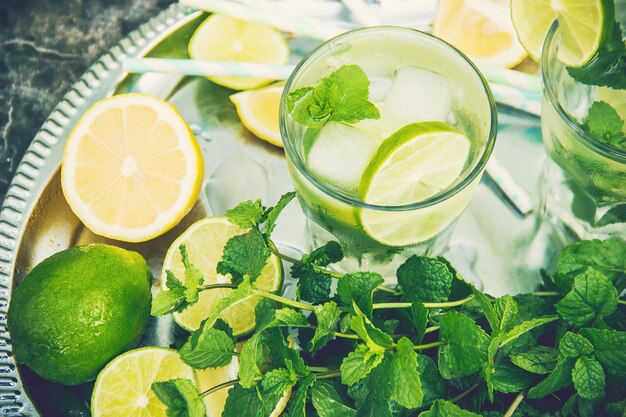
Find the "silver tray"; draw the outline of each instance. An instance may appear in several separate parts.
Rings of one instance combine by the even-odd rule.
[[[232,92],[205,79],[156,74],[132,75],[123,72],[121,63],[125,57],[149,56],[175,58],[186,57],[186,45],[193,31],[206,15],[175,4],[129,35],[88,69],[57,105],[33,140],[18,168],[0,212],[0,415],[19,416],[45,416],[45,410],[37,410],[12,356],[10,339],[6,326],[6,315],[13,288],[34,265],[54,253],[75,245],[93,242],[107,242],[138,251],[147,259],[155,277],[159,277],[163,256],[173,239],[195,220],[208,214],[220,215],[228,208],[245,199],[260,198],[267,204],[273,204],[280,195],[292,188],[282,150],[260,141],[243,128],[228,97]],[[201,197],[192,211],[171,231],[152,241],[141,244],[113,242],[93,234],[73,214],[62,195],[59,179],[59,170],[64,143],[71,128],[86,109],[97,100],[113,94],[132,91],[149,93],[165,99],[176,105],[198,139],[205,158],[205,183]],[[539,280],[538,270],[548,262],[557,248],[546,249],[550,237],[544,224],[535,216],[519,217],[486,177],[478,188],[470,206],[458,222],[447,257],[468,277],[494,295],[530,291]],[[545,159],[538,119],[506,111],[500,114],[502,124],[494,155],[532,195],[538,196],[537,181]],[[296,252],[308,250],[305,219],[296,204],[286,212],[274,236],[279,244]],[[167,346],[174,342],[175,326],[169,318],[153,318],[141,344]],[[295,52],[307,49],[311,42],[298,39],[290,41]],[[154,282],[153,291],[159,286]]]

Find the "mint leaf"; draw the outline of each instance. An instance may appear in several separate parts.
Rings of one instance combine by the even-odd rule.
[[[316,306],[314,311],[317,321],[317,327],[313,337],[310,342],[308,351],[312,352],[316,352],[322,348],[327,343],[330,338],[334,328],[338,321],[340,316],[340,311],[336,303],[331,301],[324,304]]]
[[[185,282],[184,282],[186,302],[190,305],[194,304],[198,301],[199,287],[204,283],[204,278],[198,269],[190,263],[186,247],[183,243],[179,248],[180,253],[182,258],[182,262],[185,268]]]
[[[356,410],[349,405],[348,401],[335,383],[327,381],[316,381],[312,388],[312,403],[319,417],[356,417],[357,415]]]
[[[567,67],[567,70],[571,77],[583,84],[590,85],[608,86],[617,89],[626,89],[626,50],[622,38],[622,32],[620,26],[616,21],[610,22],[613,26],[611,30],[601,44],[595,57],[586,65],[579,68]],[[603,7],[614,7],[614,2],[607,2]],[[608,10],[604,13],[608,16],[612,16],[614,12]]]
[[[151,310],[151,315],[156,316],[160,316],[168,314],[175,311],[180,311],[187,306],[186,300],[185,289],[183,288],[177,288],[172,290],[159,292],[152,301]]]
[[[263,339],[261,333],[255,333],[243,346],[239,355],[239,375],[240,383],[243,388],[251,388],[262,375],[261,367],[265,360],[265,356],[263,346]]]
[[[260,200],[253,201],[249,200],[239,204],[235,207],[226,211],[225,215],[230,222],[239,226],[245,229],[249,229],[258,226],[263,220],[265,210]]]
[[[471,294],[472,294],[474,287],[465,280],[451,264],[447,259],[439,255],[436,259],[447,266],[448,270],[452,274],[453,278],[451,286],[450,299],[456,300],[465,298]]]
[[[515,326],[509,331],[503,335],[503,337],[500,347],[504,346],[518,338],[524,334],[540,326],[553,322],[559,318],[555,316],[547,316],[533,319],[525,321]]]
[[[510,295],[506,295],[496,300],[493,307],[498,320],[498,329],[497,333],[509,332],[515,324],[519,313],[517,303]]]
[[[346,385],[350,386],[367,376],[374,368],[380,364],[384,357],[384,351],[376,350],[372,350],[368,345],[358,344],[356,350],[350,353],[344,358],[340,367],[342,383]]]
[[[572,290],[561,300],[556,305],[557,312],[562,319],[574,326],[580,327],[585,325],[597,317],[605,316],[611,314],[616,310],[618,302],[618,295],[615,286],[601,273],[591,268],[589,268],[576,276],[574,282]]]
[[[211,327],[212,323],[208,323],[205,319],[198,330],[194,331],[180,350],[180,356],[183,361],[192,367],[198,369],[215,368],[225,366],[230,363],[235,352],[235,346],[234,339],[225,332]]]
[[[593,353],[593,346],[590,341],[581,335],[570,332],[567,332],[561,339],[559,342],[559,350],[562,355],[567,358],[572,358],[576,359],[582,355],[589,355]]]
[[[608,104],[602,101],[593,103],[589,109],[588,115],[583,120],[582,128],[586,131],[595,139],[604,144],[617,148],[626,149],[626,137],[622,130],[624,122],[616,111]]]
[[[160,382],[154,382],[152,385],[152,390],[160,401],[167,407],[167,415],[179,417],[205,417],[206,413],[206,409],[203,401],[196,387],[190,380],[181,378]]]
[[[388,399],[381,399],[367,398],[363,404],[358,410],[358,417],[394,417],[394,408],[397,410],[398,406]]]
[[[435,258],[413,255],[404,262],[398,269],[396,274],[398,281],[398,286],[401,292],[403,301],[414,302],[443,302],[447,301],[450,295],[453,277],[446,264]]]
[[[423,394],[423,406],[425,406],[439,398],[443,398],[445,391],[445,383],[440,374],[434,361],[429,356],[423,355],[418,355],[418,366]]]
[[[529,372],[537,374],[548,374],[553,371],[556,365],[558,357],[558,351],[554,348],[543,346],[537,346],[526,352],[515,354],[510,357],[512,363]]]
[[[412,342],[408,338],[404,337],[397,342],[397,350],[392,363],[392,389],[391,398],[403,407],[411,409],[421,407],[423,400],[423,395],[418,367],[417,354],[414,350]]]
[[[572,373],[572,379],[576,390],[580,397],[589,400],[598,400],[604,396],[605,378],[605,373],[600,363],[595,358],[588,356],[582,356],[577,360]]]
[[[353,308],[354,312],[350,321],[350,328],[374,351],[378,351],[383,352],[385,348],[389,347],[393,345],[393,338],[383,331],[374,326],[370,319],[364,315],[356,304],[356,302],[353,302]]]
[[[495,370],[491,378],[494,390],[503,393],[517,393],[527,388],[533,381],[532,375],[517,367],[507,360],[502,360],[497,363]]]
[[[358,65],[344,65],[325,78],[319,80],[314,88],[308,87],[298,89],[288,94],[286,98],[288,111],[294,120],[310,128],[319,128],[329,121],[343,122],[352,124],[364,119],[380,119],[380,114],[375,105],[368,101],[369,89],[369,80],[363,70]]]
[[[440,333],[440,337],[446,344],[439,348],[439,359],[440,371],[442,364],[452,370],[459,376],[466,376],[478,371],[483,368],[487,361],[487,353],[490,339],[483,329],[476,325],[472,319],[458,312],[448,312],[442,316],[440,323],[441,328]]]
[[[617,239],[602,240],[597,240],[579,241],[572,244],[563,249],[557,260],[555,281],[560,291],[564,293],[570,291],[575,277],[586,270],[590,267],[602,273],[618,288],[626,279],[626,243]]]
[[[488,296],[476,288],[472,288],[472,291],[476,300],[483,311],[483,313],[492,330],[492,334],[495,336],[498,332],[500,327],[500,320]]]
[[[178,279],[176,277],[172,271],[170,270],[166,270],[166,285],[169,290],[183,290],[185,289],[185,285]]]
[[[267,247],[266,243],[258,229],[254,228],[244,234],[235,236],[230,239],[225,246],[222,259],[217,266],[217,272],[225,275],[229,273],[232,275],[232,282],[236,284],[240,283],[244,276],[248,276],[251,284],[257,279],[271,254]]]
[[[620,376],[626,376],[626,332],[607,329],[581,329],[580,334],[589,340],[593,346],[596,358],[600,361],[608,373]]]
[[[245,416],[264,417],[270,417],[282,395],[280,396],[271,396],[256,388],[244,388],[239,384],[235,384],[229,391],[224,410],[221,417],[241,417]]]
[[[342,302],[349,306],[353,306],[353,301],[363,313],[369,317],[372,315],[372,305],[373,291],[384,282],[383,278],[377,273],[363,272],[357,272],[344,275],[338,282],[337,289],[337,295]]]
[[[571,373],[574,366],[574,360],[560,357],[554,370],[542,381],[530,390],[527,397],[532,399],[541,398],[565,388],[571,385],[572,379]]]
[[[501,342],[503,338],[503,335],[497,335],[491,339],[488,347],[487,354],[487,361],[483,368],[483,373],[485,381],[487,386],[487,390],[489,397],[490,401],[493,402],[494,396],[494,386],[492,378],[495,372],[495,363],[500,347]]]
[[[286,408],[285,417],[306,417],[306,405],[310,390],[315,382],[315,378],[314,374],[308,374],[304,379],[300,380],[297,384],[294,392]]]
[[[322,246],[316,249],[310,254],[303,257],[303,262],[316,266],[324,267],[342,260],[344,256],[343,250],[338,242],[330,241]]]
[[[269,371],[264,374],[261,383],[264,392],[271,396],[282,396],[285,390],[294,386],[297,381],[297,376],[292,372],[285,368],[277,368]]]
[[[226,297],[222,298],[213,308],[205,320],[207,324],[211,324],[215,323],[220,316],[222,312],[232,305],[238,302],[251,295],[252,291],[249,279],[244,278],[243,282],[239,284],[238,288],[229,293]]]
[[[420,413],[418,417],[481,417],[481,416],[472,412],[463,409],[453,403],[449,401],[443,400],[436,400],[433,404],[430,410]]]
[[[429,315],[428,310],[422,303],[416,302],[411,305],[411,307],[406,314],[409,320],[408,321],[415,335],[412,340],[417,344],[421,343],[425,335],[428,323]]]
[[[296,196],[296,192],[289,192],[281,196],[279,200],[274,207],[269,209],[265,214],[267,218],[265,225],[264,233],[267,239],[269,239],[275,227],[278,218],[280,214],[283,210],[291,201]]]

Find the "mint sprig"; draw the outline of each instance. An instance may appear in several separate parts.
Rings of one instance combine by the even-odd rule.
[[[369,91],[369,79],[363,70],[358,65],[344,65],[326,77],[319,80],[314,87],[304,87],[291,92],[286,97],[288,111],[295,121],[310,128],[319,128],[329,121],[353,123],[366,119],[380,119],[380,113],[374,104],[368,101]]]
[[[626,301],[617,296],[626,288],[626,243],[620,240],[578,242],[562,250],[553,273],[544,273],[547,287],[537,293],[494,298],[467,284],[444,258],[411,257],[397,270],[398,288],[382,287],[383,277],[366,271],[342,274],[326,269],[344,256],[340,246],[333,242],[297,260],[280,253],[269,236],[278,216],[259,202],[251,202],[229,211],[235,220],[252,224],[249,233],[233,238],[225,247],[222,262],[242,278],[239,283],[202,285],[201,273],[187,260],[187,279],[183,283],[170,275],[167,290],[178,297],[166,310],[177,311],[186,308],[188,295],[227,286],[234,291],[219,301],[198,330],[191,335],[180,351],[182,360],[197,368],[227,365],[237,354],[239,361],[239,378],[201,393],[180,380],[165,381],[153,387],[172,415],[199,417],[201,399],[219,389],[231,387],[223,417],[247,415],[270,416],[286,393],[291,393],[283,415],[289,417],[338,416],[370,417],[560,415],[565,412],[575,415],[620,415],[626,405],[626,396],[620,388],[626,381],[626,332],[620,323],[626,323]],[[298,279],[298,300],[256,289],[254,283],[262,257],[270,252],[294,264],[293,270]],[[256,328],[237,353],[231,329],[219,319],[221,312],[252,295],[262,298],[256,308]],[[278,213],[293,197],[282,198]],[[256,262],[237,258],[243,253]]]

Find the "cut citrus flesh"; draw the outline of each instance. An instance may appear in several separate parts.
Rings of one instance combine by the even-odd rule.
[[[448,124],[440,122],[421,122],[405,126],[385,140],[364,171],[359,189],[360,197],[365,203],[382,206],[400,206],[420,202],[436,195],[447,189],[458,179],[465,168],[470,150],[470,143],[468,138]],[[361,209],[359,215],[359,223],[369,235],[380,242],[390,246],[401,246],[428,240],[458,216],[458,210],[441,203],[422,209],[400,211]]]
[[[185,244],[188,253],[189,261],[204,275],[204,285],[230,282],[230,276],[225,276],[217,273],[216,266],[222,257],[224,247],[230,238],[247,232],[247,230],[229,222],[225,217],[208,217],[195,223],[188,229],[170,246],[165,257],[162,271],[161,284],[163,290],[167,290],[166,281],[166,271],[170,269],[179,280],[184,280],[184,268],[180,251],[180,245]],[[232,289],[215,289],[200,292],[199,301],[195,304],[181,312],[174,313],[174,320],[182,327],[191,331],[196,330],[220,300],[233,291]],[[222,313],[220,317],[229,324],[236,336],[242,335],[252,331],[255,325],[255,308],[260,299],[256,296],[251,296],[231,306]],[[282,283],[282,266],[278,257],[271,255],[261,273],[253,284],[254,288],[272,292],[280,290]]]
[[[608,9],[605,4],[608,0],[511,0],[511,16],[520,41],[532,57],[536,60],[540,59],[546,36],[554,20],[558,20],[561,41],[558,52],[558,59],[567,66],[580,67],[586,64],[595,56],[603,38],[610,27],[612,16],[606,16]]]
[[[510,68],[520,63],[528,54],[519,42],[511,20],[509,5],[488,0],[440,0],[433,25],[433,34],[447,41],[456,47],[472,59],[483,64]]]
[[[97,234],[122,241],[139,242],[156,237],[173,227],[194,205],[200,190],[204,171],[201,151],[191,131],[176,109],[161,99],[145,94],[123,94],[100,100],[88,109],[72,130],[66,144],[62,162],[61,181],[64,194],[72,210],[89,229]]]
[[[270,86],[270,87],[254,90],[241,92],[231,95],[230,98],[236,108],[242,124],[256,136],[276,146],[283,147],[282,141],[279,128],[279,107],[283,86]]]
[[[136,417],[166,417],[166,407],[156,396],[151,388],[152,383],[178,378],[188,379],[194,382],[194,372],[192,368],[182,362],[177,351],[170,349],[151,347],[132,350],[119,356],[109,363],[99,374],[94,387],[91,403],[92,417],[117,417],[121,416]]]
[[[275,64],[286,64],[289,54],[289,49],[284,38],[281,33],[271,27],[230,17],[225,15],[213,14],[206,19],[197,29],[190,40],[188,47],[189,54],[192,59],[216,61],[230,61]],[[270,82],[272,80],[264,79],[228,76],[208,77],[214,82],[232,89],[240,90],[256,88]]]
[[[201,392],[209,389],[223,383],[237,379],[238,375],[238,358],[234,356],[232,362],[227,366],[216,368],[208,368],[204,370],[195,370],[198,387]],[[214,392],[204,397],[204,401],[207,411],[207,417],[220,417],[223,412],[231,386]]]

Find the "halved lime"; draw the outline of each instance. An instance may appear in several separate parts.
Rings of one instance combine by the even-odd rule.
[[[184,280],[184,268],[179,248],[183,243],[186,247],[190,262],[203,273],[205,285],[230,282],[230,277],[216,273],[216,266],[222,257],[224,247],[231,237],[246,233],[247,230],[229,222],[225,217],[208,217],[195,223],[173,242],[166,254],[161,277],[161,286],[163,290],[167,290],[166,281],[166,271],[170,269],[179,280]],[[196,330],[220,300],[234,290],[228,289],[215,289],[200,292],[199,301],[182,312],[173,314],[176,323],[185,329],[191,331]],[[260,297],[252,296],[241,301],[225,310],[220,317],[230,325],[235,335],[239,336],[252,331],[255,325],[255,307]],[[271,255],[260,276],[253,284],[255,288],[267,291],[276,292],[282,287],[282,266],[279,257]]]
[[[182,362],[176,350],[154,347],[147,347],[130,351],[119,356],[109,363],[98,375],[92,395],[91,410],[93,417],[141,416],[148,417],[166,417],[166,407],[156,396],[151,388],[152,383],[178,378],[188,379],[195,382],[194,372],[192,368]]]
[[[206,19],[197,29],[190,40],[188,47],[188,52],[191,58],[201,60],[248,62],[274,64],[286,64],[289,54],[289,49],[285,40],[281,33],[271,27],[230,17],[225,15],[213,14]],[[228,76],[208,77],[214,82],[232,89],[240,90],[256,88],[272,81],[264,79]]]
[[[547,33],[554,21],[558,19],[561,42],[558,53],[558,59],[566,65],[574,67],[581,67],[590,61],[595,55],[604,37],[611,28],[613,21],[611,0],[511,0],[511,13],[513,22],[520,41],[524,47],[535,60],[539,60]]]
[[[469,139],[450,125],[440,122],[421,122],[405,126],[385,140],[364,171],[359,188],[360,197],[365,203],[387,206],[399,206],[423,201],[447,189],[461,174],[466,164],[470,149]],[[393,211],[362,209],[359,214],[360,224],[369,235],[380,242],[392,246],[401,246],[424,241],[432,237],[455,219],[459,212],[440,203],[424,210]]]

